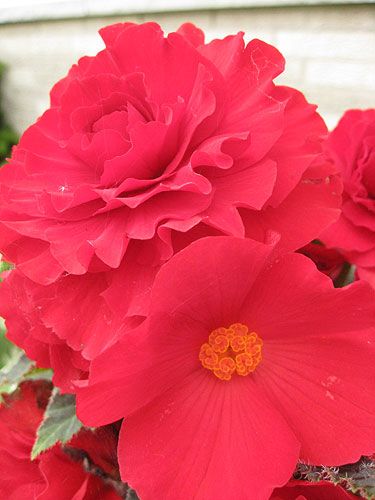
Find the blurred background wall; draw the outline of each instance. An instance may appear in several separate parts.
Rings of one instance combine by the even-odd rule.
[[[345,109],[375,107],[375,2],[312,0],[137,0],[0,0],[0,61],[6,65],[2,88],[3,108],[9,123],[20,133],[40,115],[48,105],[48,92],[53,83],[63,76],[74,62],[81,56],[94,54],[104,46],[96,31],[103,25],[126,20],[137,22],[155,20],[167,31],[173,30],[185,21],[192,21],[204,29],[209,39],[244,30],[248,39],[260,38],[278,47],[287,59],[286,71],[278,81],[298,88],[304,92],[309,100],[319,105],[319,109],[330,127],[334,126]]]

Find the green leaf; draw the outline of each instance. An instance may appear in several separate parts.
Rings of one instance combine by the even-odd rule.
[[[14,391],[17,387],[25,378],[28,372],[30,371],[34,364],[21,350],[15,349],[12,354],[8,361],[5,365],[0,371],[0,393],[9,393]]]
[[[355,278],[355,266],[345,262],[340,273],[338,277],[335,279],[334,284],[336,288],[339,288],[344,287],[353,282]]]
[[[11,269],[12,269],[13,265],[7,262],[8,261],[0,260],[0,273],[4,273],[2,272],[7,271]],[[0,275],[0,280],[2,280],[1,276]]]
[[[82,423],[77,419],[76,412],[75,396],[70,394],[60,394],[56,387],[53,391],[46,409],[43,420],[37,431],[37,438],[34,444],[31,455],[33,461],[39,454],[53,446],[57,443],[66,443],[81,429]]]
[[[25,375],[25,380],[31,380],[36,381],[41,380],[48,381],[52,382],[53,373],[52,369],[39,368],[35,367],[32,370]]]
[[[4,367],[9,361],[11,357],[13,352],[17,349],[10,341],[6,339],[5,335],[6,331],[5,328],[4,321],[1,317],[0,320],[0,369]]]
[[[358,462],[350,464],[334,467],[308,465],[300,462],[298,464],[294,474],[294,479],[304,480],[312,482],[321,481],[329,481],[341,486],[345,489],[366,500],[375,500],[375,461],[370,457],[362,457]]]

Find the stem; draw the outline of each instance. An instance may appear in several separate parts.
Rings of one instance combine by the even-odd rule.
[[[101,478],[104,483],[112,487],[120,497],[126,500],[128,495],[131,491],[128,485],[120,480],[115,478],[108,474],[99,467],[91,460],[89,456],[85,451],[67,446],[63,446],[62,451],[67,454],[70,458],[76,462],[80,462],[86,472],[95,476]]]

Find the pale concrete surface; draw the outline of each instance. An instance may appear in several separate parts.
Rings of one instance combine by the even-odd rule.
[[[163,12],[194,11],[258,7],[275,7],[279,6],[304,5],[356,4],[371,3],[372,0],[241,0],[115,0],[0,0],[0,23],[11,22],[31,21],[46,19],[55,19],[85,17],[95,17],[117,15],[143,14],[149,12]]]
[[[81,56],[94,54],[104,46],[96,32],[101,26],[125,20],[140,22],[151,20],[159,22],[166,31],[174,30],[183,22],[192,21],[204,29],[209,39],[245,30],[247,39],[260,38],[277,46],[287,59],[287,69],[279,81],[302,90],[310,101],[319,105],[319,109],[331,129],[346,109],[356,107],[360,108],[375,107],[375,5],[271,7],[137,15],[7,24],[0,25],[0,60],[8,66],[3,87],[3,100],[8,119],[20,133],[48,107],[48,92],[52,85],[67,72],[68,68]]]

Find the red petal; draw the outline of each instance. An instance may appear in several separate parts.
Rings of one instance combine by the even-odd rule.
[[[239,379],[232,385],[223,384],[209,373],[199,371],[185,380],[184,384],[170,391],[127,419],[122,426],[119,445],[119,461],[123,480],[130,483],[144,500],[154,500],[156,491],[164,500],[174,500],[222,498],[223,492],[229,491],[232,498],[240,499],[247,498],[250,490],[254,499],[267,500],[274,485],[285,483],[295,467],[299,448],[294,436],[277,413],[249,379]]]
[[[373,362],[375,353],[375,330],[365,333],[352,331],[348,334],[326,335],[324,331],[316,332],[315,336],[275,340],[265,346],[263,360],[255,374],[256,383],[260,385],[287,421],[301,443],[301,459],[309,464],[341,465],[355,462],[363,455],[369,455],[375,451],[375,429],[373,424],[375,416],[375,367]]]
[[[188,40],[194,47],[197,47],[204,44],[204,32],[193,24],[191,23],[184,23],[178,28],[177,33],[181,34],[184,38]]]
[[[375,291],[365,283],[355,283],[341,289],[335,289],[330,278],[317,270],[315,264],[302,254],[289,254],[272,263],[265,271],[261,273],[241,307],[242,312],[241,317],[265,339],[280,341],[284,338],[294,338],[321,335],[328,336],[332,334],[363,330],[369,328],[374,324],[375,316],[374,306],[375,300]]]
[[[346,491],[343,487],[334,484],[328,481],[313,482],[303,481],[292,481],[282,488],[276,489],[272,495],[270,500],[349,500],[354,500],[359,498]]]

